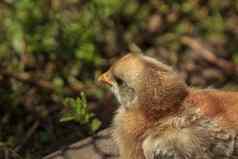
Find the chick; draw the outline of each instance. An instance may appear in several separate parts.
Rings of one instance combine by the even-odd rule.
[[[109,70],[99,77],[99,81],[108,84],[118,100],[120,104],[113,121],[113,138],[119,147],[120,159],[233,159],[238,158],[238,138],[237,134],[238,130],[238,92],[227,92],[216,90],[196,90],[188,87],[183,79],[170,67],[152,58],[147,56],[129,53],[111,66]]]

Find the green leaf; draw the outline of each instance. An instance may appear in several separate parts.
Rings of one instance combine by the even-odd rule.
[[[41,131],[40,134],[40,141],[43,143],[48,143],[49,141],[49,135],[47,131]]]
[[[100,123],[102,122],[97,119],[93,119],[91,123],[91,130],[94,132],[99,129],[102,123]]]
[[[70,116],[66,117],[62,117],[60,120],[60,122],[66,122],[71,121],[75,119],[73,116]]]

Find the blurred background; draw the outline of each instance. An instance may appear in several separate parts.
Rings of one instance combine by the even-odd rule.
[[[0,158],[7,159],[26,159],[39,158],[58,149],[91,135],[100,130],[110,125],[112,116],[117,104],[111,93],[105,88],[99,87],[95,79],[116,60],[127,52],[134,43],[141,48],[145,54],[156,58],[174,67],[186,80],[190,86],[202,88],[213,88],[237,90],[238,82],[238,69],[237,65],[238,61],[238,0],[227,0],[223,1],[217,0],[149,0],[0,0]]]

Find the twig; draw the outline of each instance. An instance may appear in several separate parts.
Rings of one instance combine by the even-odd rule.
[[[189,47],[194,50],[194,54],[195,53],[203,58],[208,61],[208,62],[217,66],[224,70],[225,72],[231,74],[238,73],[238,65],[234,64],[222,59],[217,57],[214,53],[207,48],[198,40],[194,38],[186,36],[185,36],[181,38],[181,42]]]
[[[4,151],[4,159],[9,159],[9,152],[6,148]]]
[[[0,150],[2,148],[4,152],[4,159],[13,158],[11,157],[18,159],[23,159],[17,152],[13,150],[9,144],[0,142]]]
[[[11,154],[11,156],[15,158],[16,159],[23,159],[23,157],[21,157],[18,153],[13,150],[9,148],[10,149],[8,149]]]
[[[32,78],[30,74],[26,73],[13,73],[8,71],[4,71],[4,69],[1,69],[0,74],[3,76],[9,77],[25,83],[26,83],[37,86],[41,88],[45,89],[49,91],[54,91],[54,88],[53,88],[51,83],[49,81],[43,80],[36,80]]]
[[[15,147],[14,152],[17,152],[24,146],[34,133],[38,127],[40,122],[38,121],[36,121],[28,131],[24,139],[21,144],[21,145],[16,146],[16,149]]]
[[[52,82],[45,80],[41,79],[37,79],[33,78],[30,74],[25,72],[23,73],[15,73],[7,71],[4,69],[0,69],[0,75],[10,78],[12,78],[24,83],[28,84],[33,85],[40,88],[45,90],[51,93],[55,93],[57,91],[52,83]],[[83,91],[89,91],[95,89],[94,87],[90,85],[76,84],[71,84],[71,85],[64,87],[64,88],[63,92],[67,94],[68,93],[80,94]]]

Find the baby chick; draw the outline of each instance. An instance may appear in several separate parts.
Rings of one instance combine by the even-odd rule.
[[[113,125],[113,137],[119,148],[120,154],[120,159],[238,159],[238,92],[227,92],[216,90],[196,90],[188,87],[183,79],[170,67],[152,58],[143,55],[130,53],[119,60],[105,73],[99,77],[99,81],[103,82],[109,85],[119,102],[120,106],[114,118]]]

